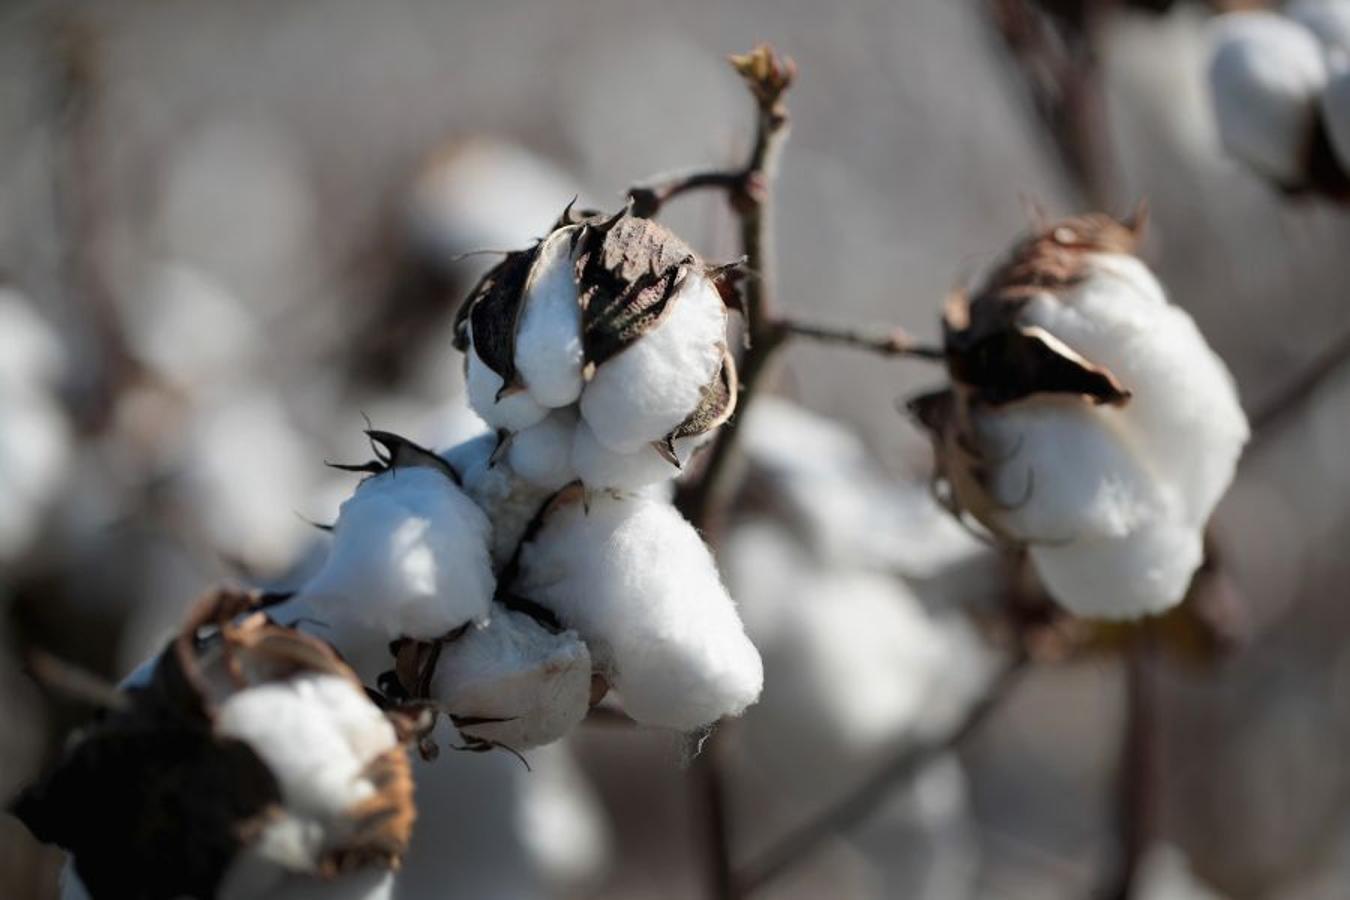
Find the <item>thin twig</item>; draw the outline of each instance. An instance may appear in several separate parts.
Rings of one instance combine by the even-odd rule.
[[[1110,900],[1128,900],[1135,892],[1139,865],[1152,839],[1157,803],[1156,742],[1157,720],[1156,698],[1152,682],[1153,648],[1151,630],[1147,622],[1126,652],[1125,716],[1116,797],[1117,835],[1120,845],[1116,871],[1101,896]]]
[[[865,819],[894,787],[908,781],[933,759],[960,746],[977,731],[995,709],[999,708],[1018,682],[1021,674],[1027,667],[1026,656],[1017,651],[984,696],[970,708],[959,726],[943,740],[909,749],[895,758],[825,812],[783,838],[739,871],[733,882],[736,897],[745,897],[777,878],[807,858],[824,841],[855,826]]]
[[[1333,376],[1350,360],[1350,330],[1317,355],[1309,366],[1304,369],[1272,397],[1250,413],[1249,419],[1255,440],[1259,440],[1276,431],[1290,415],[1298,410]]]
[[[683,194],[697,190],[714,189],[725,191],[729,194],[743,190],[747,179],[747,170],[708,170],[678,174],[651,184],[634,186],[629,191],[630,209],[633,215],[648,218],[656,217],[667,202]]]
[[[945,360],[945,351],[940,347],[921,344],[903,329],[896,328],[885,334],[868,334],[848,328],[802,322],[790,319],[779,319],[781,326],[790,336],[807,338],[818,342],[842,345],[885,356],[906,356],[932,360]]]

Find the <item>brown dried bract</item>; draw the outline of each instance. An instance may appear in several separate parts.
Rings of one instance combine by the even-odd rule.
[[[676,452],[675,441],[685,437],[701,435],[713,430],[726,422],[734,412],[736,406],[739,386],[734,360],[723,346],[723,362],[713,379],[703,390],[700,402],[693,412],[669,434],[660,440],[653,442],[653,446],[661,456],[677,468],[681,466]]]
[[[511,252],[499,263],[486,273],[460,308],[455,323],[456,347],[462,351],[469,350],[469,331],[471,326],[473,348],[488,367],[503,379],[501,395],[520,388],[514,364],[514,346],[516,327],[522,304],[524,288],[539,249],[538,243],[529,249]]]
[[[624,212],[606,221],[584,223],[578,235],[575,253],[580,305],[582,309],[582,342],[587,373],[627,348],[662,322],[671,310],[679,286],[699,260],[692,250],[661,224]]]

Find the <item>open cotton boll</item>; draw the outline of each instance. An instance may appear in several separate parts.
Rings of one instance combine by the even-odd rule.
[[[720,580],[715,563],[696,531],[671,506],[644,498],[591,495],[588,511],[581,502],[567,503],[552,511],[537,537],[523,547],[517,593],[547,607],[586,641],[598,666],[622,698],[625,711],[638,722],[688,731],[740,713],[758,698],[764,677],[759,654],[746,636],[735,607]]]
[[[1028,551],[1046,588],[1063,605],[1078,616],[1106,619],[1123,619],[1161,612],[1182,600],[1203,557],[1200,530],[1162,520],[1147,524],[1124,536],[1096,540],[1088,539],[1065,545],[1033,545]]]
[[[424,640],[437,638],[468,622],[486,619],[495,587],[489,553],[490,525],[484,512],[443,473],[427,467],[398,467],[364,480],[341,508],[327,561],[301,591],[323,617],[348,620],[378,632],[388,638],[409,637]]]
[[[1302,184],[1315,126],[1317,97],[1328,79],[1321,48],[1312,33],[1297,23],[1269,12],[1242,12],[1219,16],[1215,26],[1209,79],[1221,141],[1228,152],[1257,171],[1285,186]]]
[[[682,469],[674,464],[649,443],[630,453],[619,453],[610,449],[598,440],[590,427],[584,420],[575,427],[571,449],[571,463],[576,475],[588,489],[610,488],[621,490],[633,490],[671,479],[679,475]],[[710,438],[713,432],[706,432],[701,435],[678,438],[673,442],[676,456],[682,466],[687,463],[696,449]]]
[[[594,787],[566,743],[555,743],[528,754],[532,772],[527,779],[517,816],[522,839],[550,883],[561,886],[573,895],[586,888],[594,889],[611,861],[613,838],[604,806]]]
[[[672,432],[698,406],[706,388],[721,367],[726,336],[726,310],[719,292],[708,277],[690,270],[670,302],[674,305],[663,322],[599,367],[581,395],[581,414],[600,442],[617,453],[632,453]]]
[[[494,566],[499,569],[510,560],[530,524],[553,492],[519,476],[505,459],[492,460],[499,442],[496,435],[485,434],[443,452],[443,456],[460,475],[464,490],[486,514],[491,526],[490,551]]]
[[[589,709],[592,669],[590,653],[574,631],[551,632],[525,614],[498,607],[485,627],[473,629],[442,647],[431,688],[431,697],[452,716],[504,720],[459,725],[460,734],[522,750],[556,741],[579,724]]]
[[[540,423],[509,436],[506,462],[515,473],[530,483],[547,490],[556,490],[575,480],[577,476],[572,457],[572,449],[578,417],[573,409],[565,408],[554,411]]]
[[[581,313],[572,250],[577,226],[556,229],[541,245],[525,286],[514,343],[514,357],[516,368],[532,399],[543,406],[554,408],[575,403],[582,391],[583,348],[581,338]]]
[[[351,680],[335,675],[308,674],[290,679],[251,687],[225,700],[217,715],[217,733],[244,741],[261,758],[278,782],[284,804],[284,814],[270,822],[226,876],[222,895],[242,897],[263,896],[280,887],[288,872],[306,872],[334,839],[332,834],[348,827],[345,817],[378,792],[369,770],[378,758],[399,745],[391,723]]]
[[[470,404],[478,415],[494,430],[520,431],[538,423],[548,415],[548,408],[540,404],[525,389],[515,389],[498,396],[504,384],[503,379],[484,362],[472,344],[472,329],[471,324],[468,328],[469,345],[466,351],[466,388]]]
[[[1088,277],[1057,297],[1042,295],[1027,304],[1021,320],[1042,327],[1095,364],[1110,370],[1131,392],[1130,401],[1121,408],[1097,408],[1098,415],[1129,434],[1129,443],[1142,454],[1146,466],[1181,495],[1184,514],[1192,524],[1205,521],[1232,478],[1236,463],[1250,432],[1231,375],[1184,310],[1165,301],[1156,280],[1135,258],[1122,254],[1095,254],[1089,257]],[[1119,277],[1121,260],[1132,260],[1143,272],[1136,278]]]

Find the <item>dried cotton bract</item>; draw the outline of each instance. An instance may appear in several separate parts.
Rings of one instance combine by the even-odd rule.
[[[21,797],[16,810],[37,836],[70,850],[79,879],[91,897],[384,897],[410,837],[414,811],[408,761],[394,723],[370,702],[356,678],[323,643],[253,614],[235,621],[251,607],[251,597],[223,592],[206,600],[200,612],[163,654],[145,684],[127,689],[123,703],[95,724],[70,747],[56,769]]]
[[[698,444],[733,412],[737,388],[734,366],[726,350],[726,307],[717,278],[684,243],[656,222],[624,213],[610,218],[573,216],[569,209],[548,236],[533,247],[509,254],[485,276],[461,308],[457,329],[458,345],[465,352],[469,402],[491,427],[501,432],[508,460],[519,477],[550,490],[579,479],[589,488],[634,489],[675,477]]]
[[[944,327],[952,388],[915,400],[911,407],[934,435],[940,483],[954,509],[972,515],[999,538],[1027,545],[1044,583],[1060,603],[1079,615],[1115,619],[1158,612],[1180,602],[1201,559],[1201,530],[1230,482],[1248,430],[1230,375],[1184,311],[1168,303],[1156,278],[1134,255],[1136,228],[1099,215],[1066,220],[1022,242],[974,297],[957,296],[949,306]]]
[[[696,531],[670,505],[642,497],[591,496],[588,507],[576,494],[556,500],[538,534],[522,548],[516,592],[549,609],[586,641],[598,669],[621,696],[625,713],[641,723],[690,730],[742,712],[759,697],[763,676],[760,656],[745,634],[734,605],[723,586],[714,561]]]

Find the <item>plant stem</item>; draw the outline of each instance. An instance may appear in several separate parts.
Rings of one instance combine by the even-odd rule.
[[[734,897],[744,897],[774,880],[804,860],[826,840],[855,826],[865,819],[894,787],[911,779],[930,761],[960,745],[973,735],[1010,693],[1026,668],[1026,658],[1019,650],[999,675],[987,693],[967,711],[966,716],[951,734],[941,741],[907,749],[823,813],[784,837],[739,871],[734,880]]]
[[[885,356],[906,356],[939,361],[945,359],[945,351],[940,347],[920,344],[903,329],[896,328],[885,334],[867,334],[853,329],[804,322],[788,319],[780,319],[780,325],[790,336],[807,338],[819,342],[841,345]]]
[[[1116,816],[1120,851],[1116,873],[1102,896],[1110,900],[1128,900],[1134,894],[1138,866],[1151,841],[1157,806],[1156,747],[1157,713],[1152,678],[1153,643],[1151,630],[1146,623],[1126,652],[1125,717],[1118,776]]]

